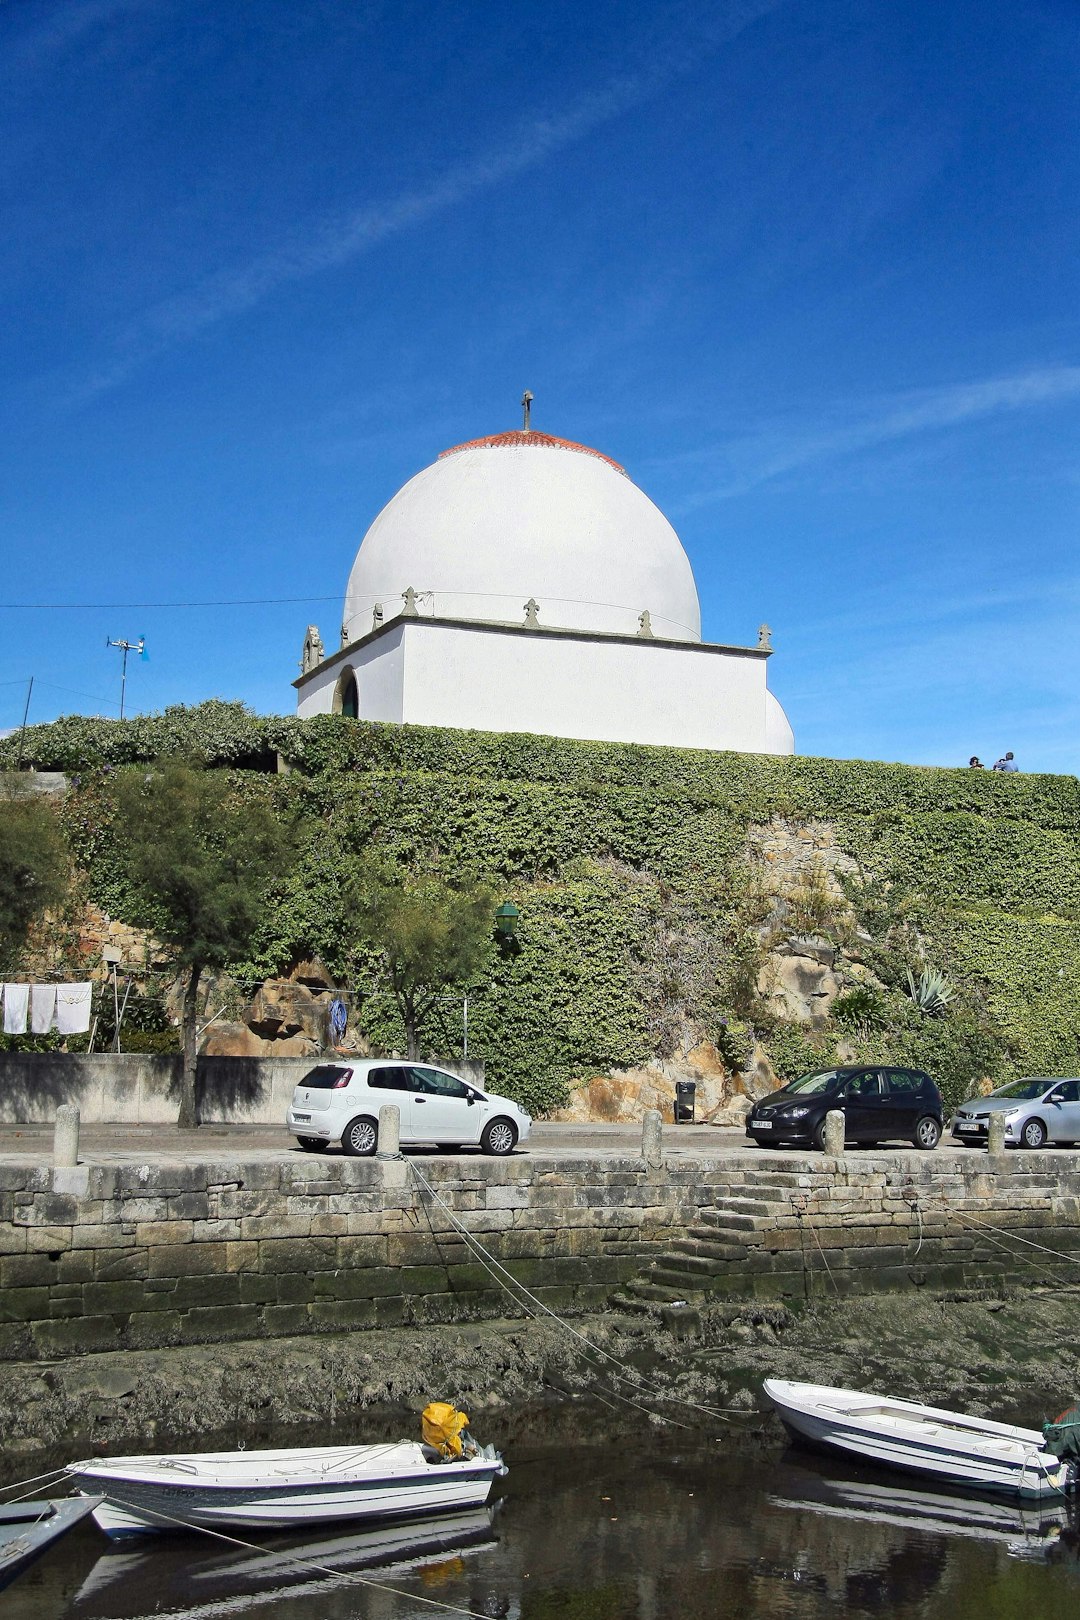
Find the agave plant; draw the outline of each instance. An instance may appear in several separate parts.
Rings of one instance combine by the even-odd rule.
[[[939,971],[925,967],[917,980],[910,968],[907,973],[908,992],[912,1000],[923,1014],[933,1017],[942,1017],[957,992],[949,979]]]

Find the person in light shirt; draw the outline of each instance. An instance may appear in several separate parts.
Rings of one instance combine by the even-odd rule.
[[[1019,769],[1015,763],[1012,751],[1007,751],[1003,757],[996,762],[992,768],[996,772],[1015,772]]]

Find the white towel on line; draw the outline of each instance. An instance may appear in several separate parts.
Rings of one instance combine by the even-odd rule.
[[[48,1033],[52,1029],[55,1013],[57,988],[55,984],[34,984],[31,988],[31,1002],[30,1025],[32,1033],[39,1035]]]
[[[14,1035],[26,1033],[29,992],[29,984],[6,983],[4,987],[4,1033]]]
[[[92,984],[88,982],[56,986],[56,1027],[59,1033],[67,1035],[87,1032],[90,1026]]]

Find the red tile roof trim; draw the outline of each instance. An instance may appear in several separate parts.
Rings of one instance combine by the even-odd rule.
[[[477,439],[451,447],[440,453],[438,460],[465,450],[479,448],[497,448],[526,446],[569,450],[592,456],[605,462],[624,476],[628,476],[621,465],[601,452],[573,441],[530,430],[513,430]]]

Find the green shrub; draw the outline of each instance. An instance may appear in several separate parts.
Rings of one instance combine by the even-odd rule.
[[[684,1020],[728,1045],[720,1018],[743,1019],[749,1041],[761,1035],[784,1078],[835,1061],[836,1035],[765,1019],[756,994],[767,917],[760,872],[746,856],[747,829],[779,818],[830,823],[859,871],[842,882],[857,930],[850,942],[886,990],[877,1004],[850,989],[834,1003],[834,1022],[861,1057],[917,1063],[958,1097],[985,1075],[1080,1072],[1080,784],[1073,778],[933,769],[869,762],[765,757],[353,722],[339,717],[257,717],[239,704],[212,703],[121,723],[70,718],[27,730],[24,753],[34,765],[79,777],[59,808],[66,835],[95,901],[118,920],[133,921],[132,897],[116,838],[113,771],[119,765],[181,754],[230,771],[235,791],[300,822],[303,849],[237,972],[246,979],[279,972],[302,954],[318,952],[333,972],[346,974],[338,876],[346,859],[372,844],[406,869],[458,871],[521,906],[522,951],[508,960],[495,951],[470,991],[471,1050],[485,1054],[493,1082],[538,1110],[558,1102],[571,1082],[655,1055],[658,1032]],[[404,1044],[374,960],[361,955],[352,972],[360,1026],[380,1048]],[[958,989],[943,1017],[921,1017],[903,988],[929,957]],[[832,936],[842,919],[815,878],[796,921]],[[449,1055],[461,1038],[461,1005],[447,1002],[436,1038]],[[0,743],[0,766],[17,758],[10,740]],[[293,774],[273,774],[279,753]]]
[[[860,984],[836,997],[831,1008],[831,1017],[844,1029],[879,1029],[886,1026],[890,1017],[890,1006],[885,996],[872,985]]]

